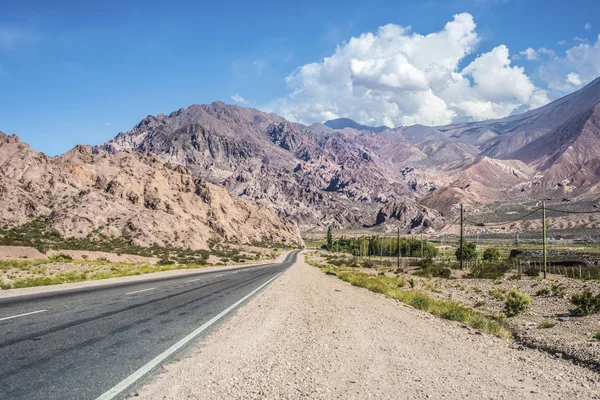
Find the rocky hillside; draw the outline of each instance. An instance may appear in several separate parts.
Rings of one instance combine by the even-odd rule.
[[[236,196],[258,202],[276,211],[280,217],[293,218],[304,231],[323,230],[330,225],[337,227],[362,227],[384,222],[376,219],[381,211],[392,204],[410,202],[446,213],[453,212],[456,203],[463,202],[478,207],[493,203],[529,201],[545,197],[570,195],[594,197],[600,189],[600,140],[599,127],[600,77],[581,90],[536,110],[502,119],[437,127],[415,126],[394,128],[364,126],[346,118],[307,126],[287,121],[277,115],[217,102],[207,105],[195,105],[166,115],[148,116],[130,131],[121,133],[109,142],[93,148],[94,153],[116,154],[121,151],[150,152],[169,162],[189,168],[192,174],[224,187]]]
[[[349,140],[346,133],[289,122],[273,114],[217,102],[209,105],[195,105],[167,115],[148,116],[129,132],[122,133],[112,140],[93,149],[97,153],[107,152],[113,154],[123,150],[154,153],[167,161],[186,166],[192,173],[224,186],[235,195],[261,203],[276,210],[280,216],[294,218],[303,230],[329,226],[359,226],[372,223],[377,212],[388,198],[414,197],[411,180],[397,173],[397,167],[356,140]]]
[[[0,133],[0,226],[21,225],[36,218],[47,217],[50,227],[66,237],[86,237],[92,233],[129,238],[133,243],[144,246],[155,244],[181,246],[197,249],[208,248],[210,240],[241,243],[266,242],[299,245],[303,244],[296,224],[282,219],[266,208],[230,195],[224,188],[192,175],[186,167],[166,162],[154,154],[131,152],[93,154],[88,147],[78,146],[60,157],[52,158],[34,150],[16,136],[8,136]]]

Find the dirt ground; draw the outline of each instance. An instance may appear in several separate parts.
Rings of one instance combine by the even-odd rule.
[[[382,398],[386,399],[465,398],[515,399],[564,398],[600,399],[600,375],[566,361],[477,332],[461,324],[436,318],[385,297],[348,284],[304,263],[302,259],[250,301],[205,339],[193,355],[169,366],[154,382],[141,389],[139,396],[144,399],[273,399],[286,398],[351,399]]]

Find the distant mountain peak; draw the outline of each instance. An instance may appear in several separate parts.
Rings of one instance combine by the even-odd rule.
[[[329,120],[324,123],[325,127],[326,126],[333,129],[339,129],[350,128],[363,131],[370,131],[378,133],[390,129],[390,128],[386,126],[382,126],[374,127],[360,124],[351,119],[347,118],[337,118],[339,119]]]

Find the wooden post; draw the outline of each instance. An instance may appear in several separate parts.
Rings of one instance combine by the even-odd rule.
[[[546,213],[545,200],[542,201],[543,223],[543,249],[544,279],[548,278],[547,277],[547,241],[546,220]]]
[[[464,265],[463,260],[463,247],[464,241],[463,243],[464,234],[463,213],[463,205],[464,204],[460,203],[460,238],[459,255],[460,267],[462,271]]]
[[[398,226],[397,231],[397,269],[399,272],[400,268],[400,229]]]

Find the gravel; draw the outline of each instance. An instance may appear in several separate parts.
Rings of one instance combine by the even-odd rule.
[[[385,297],[348,284],[304,263],[301,256],[300,261],[255,297],[205,339],[191,356],[166,367],[166,371],[138,392],[142,399],[244,399],[285,398],[354,399],[377,398],[391,399],[460,398],[530,399],[537,398],[600,398],[600,374],[560,359],[480,333],[461,324],[436,318]]]

